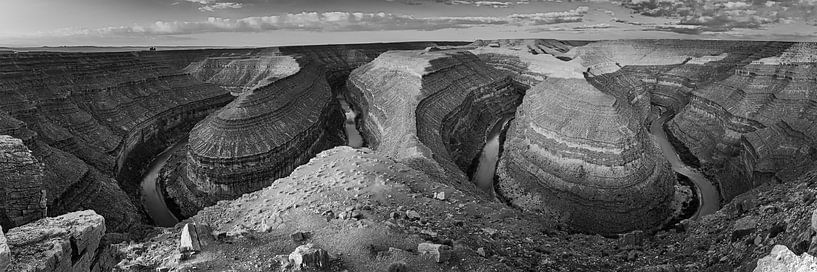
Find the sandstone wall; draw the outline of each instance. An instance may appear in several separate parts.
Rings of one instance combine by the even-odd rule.
[[[7,271],[21,271],[64,272],[91,271],[95,256],[101,240],[105,232],[105,219],[92,211],[81,211],[66,214],[59,217],[47,218],[9,230],[6,234],[7,240],[11,253],[12,259]]]
[[[0,135],[0,224],[5,230],[42,218],[46,216],[46,198],[43,181],[44,177],[44,165],[37,160],[29,149],[23,144],[22,140],[6,135]]]
[[[522,87],[514,84],[509,76],[488,66],[473,54],[463,51],[437,51],[433,49],[421,51],[393,51],[385,53],[370,63],[352,72],[348,84],[350,101],[361,107],[364,123],[362,127],[362,133],[371,147],[382,153],[438,176],[450,177],[451,182],[458,183],[468,179],[463,175],[469,170],[473,159],[485,143],[485,133],[504,114],[513,113],[521,95]]]
[[[270,79],[268,84],[244,92],[234,101],[196,125],[190,133],[188,160],[188,179],[196,190],[204,193],[213,200],[228,199],[266,187],[276,179],[286,176],[296,167],[325,149],[342,143],[342,113],[326,81],[323,67],[305,60],[297,61],[290,56],[272,57],[278,65],[274,67],[288,70],[278,72],[283,77]]]
[[[215,107],[225,104],[232,99],[226,91],[214,85],[203,83],[181,72],[182,64],[215,52],[197,51],[181,51],[172,53],[162,52],[96,53],[57,53],[35,52],[0,55],[0,97],[0,121],[3,132],[22,139],[46,168],[44,184],[48,197],[49,215],[56,215],[84,208],[92,208],[107,218],[108,229],[112,231],[126,231],[142,224],[145,218],[137,204],[137,179],[141,174],[141,168],[149,162],[149,158],[163,148],[174,135]]]

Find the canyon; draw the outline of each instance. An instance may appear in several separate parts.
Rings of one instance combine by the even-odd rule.
[[[786,245],[797,255],[815,253],[810,215],[817,207],[817,95],[813,73],[817,45],[811,43],[661,40],[572,41],[541,40],[489,40],[470,43],[432,42],[98,53],[19,52],[0,55],[0,182],[6,196],[0,204],[0,223],[11,241],[11,267],[37,267],[29,246],[68,241],[68,246],[48,256],[79,256],[72,265],[81,271],[148,270],[266,271],[289,268],[276,257],[308,242],[329,252],[328,271],[384,271],[402,265],[416,271],[699,271],[752,270],[775,245]],[[94,218],[89,229],[62,231],[46,240],[21,234],[73,218],[82,210],[80,218]],[[195,256],[181,251],[179,242],[190,227],[212,229],[196,234],[202,244]],[[692,203],[698,208],[694,213],[680,214],[672,209]],[[82,254],[72,252],[76,237],[83,237]],[[690,199],[678,198],[682,187],[697,193]],[[678,180],[676,173],[691,179],[688,186]],[[72,271],[64,263],[51,270]],[[434,243],[435,254],[420,245]]]

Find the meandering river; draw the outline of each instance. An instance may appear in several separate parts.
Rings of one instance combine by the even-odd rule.
[[[167,227],[175,225],[179,221],[168,208],[161,188],[157,184],[158,178],[160,171],[172,154],[187,143],[187,138],[184,139],[170,146],[157,156],[150,164],[148,169],[143,176],[141,184],[141,193],[143,206],[150,217],[157,226]]]
[[[698,190],[699,208],[691,219],[697,219],[702,216],[714,213],[720,208],[720,196],[716,187],[704,176],[699,172],[683,163],[680,158],[677,152],[667,139],[667,135],[662,126],[673,116],[669,114],[662,114],[660,118],[652,122],[650,129],[653,138],[660,146],[664,157],[670,162],[672,169],[676,172],[689,178],[696,186]]]
[[[344,129],[346,133],[348,140],[347,145],[354,148],[359,148],[363,146],[363,141],[362,137],[360,133],[357,129],[355,120],[356,114],[352,109],[348,103],[343,96],[338,96],[337,98],[341,105],[343,109],[345,114],[345,118]]]
[[[508,123],[513,117],[506,117],[496,122],[489,132],[488,136],[488,140],[480,153],[478,165],[473,175],[472,180],[477,186],[479,188],[492,196],[494,195],[494,190],[493,186],[495,173],[499,156],[500,142],[500,135]]]

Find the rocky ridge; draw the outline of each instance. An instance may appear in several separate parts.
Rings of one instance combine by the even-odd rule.
[[[472,170],[473,160],[485,143],[485,133],[504,115],[513,114],[525,89],[513,83],[510,76],[498,72],[483,63],[471,53],[457,50],[443,50],[432,47],[422,51],[392,51],[383,54],[371,62],[352,72],[348,84],[350,102],[361,107],[364,123],[361,128],[364,137],[371,147],[376,151],[438,176],[450,176],[453,181],[466,180],[465,176]]]

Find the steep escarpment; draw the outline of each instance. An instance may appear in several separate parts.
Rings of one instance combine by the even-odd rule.
[[[85,208],[92,208],[107,218],[108,230],[118,232],[131,230],[140,226],[146,221],[136,200],[138,185],[135,181],[150,158],[180,132],[211,110],[233,99],[224,89],[199,81],[180,70],[180,62],[203,57],[204,51],[178,52],[181,61],[165,53],[146,52],[122,53],[18,53],[0,56],[0,104],[0,122],[6,134],[22,139],[46,169],[44,181],[50,216]]]
[[[463,174],[469,172],[472,162],[486,141],[485,134],[502,116],[513,113],[524,89],[513,82],[510,76],[496,71],[472,54],[464,51],[442,51],[431,48],[423,51],[393,51],[385,53],[370,63],[354,71],[350,76],[348,87],[352,103],[360,105],[364,121],[362,132],[370,146],[380,152],[396,158],[418,168],[438,175],[451,177],[454,182],[465,179]]]
[[[499,176],[498,191],[515,206],[559,219],[577,230],[598,233],[616,233],[636,229],[647,229],[659,225],[669,214],[668,206],[674,189],[675,179],[666,161],[651,141],[643,124],[646,114],[615,93],[606,93],[590,84],[582,77],[574,78],[549,78],[528,91],[510,130],[498,171]]]
[[[0,197],[0,225],[4,229],[8,229],[42,218],[46,216],[46,198],[43,181],[44,177],[44,165],[37,160],[21,140],[7,135],[0,135]]]
[[[293,169],[324,149],[343,143],[342,125],[343,121],[339,106],[333,97],[326,81],[323,68],[307,59],[298,60],[289,56],[280,56],[267,59],[281,65],[273,66],[284,69],[273,73],[281,76],[266,79],[267,84],[241,93],[235,100],[196,125],[190,133],[186,175],[180,175],[183,187],[197,197],[192,200],[182,199],[176,200],[184,204],[195,203],[201,208],[214,204],[217,200],[230,199],[268,186],[276,179],[288,175]],[[233,72],[243,72],[239,69]]]
[[[669,130],[673,133],[720,183],[722,195],[728,200],[765,182],[793,179],[802,174],[803,164],[815,160],[815,122],[817,94],[814,90],[813,63],[809,58],[815,51],[812,44],[770,44],[737,64],[720,80],[694,90],[689,102],[668,125]]]

